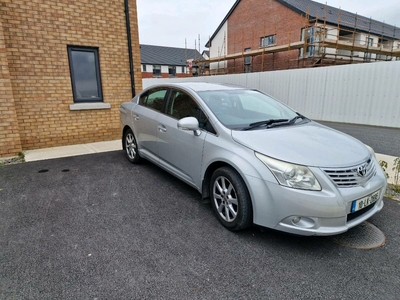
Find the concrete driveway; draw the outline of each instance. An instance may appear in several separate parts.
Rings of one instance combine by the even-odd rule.
[[[7,299],[316,299],[398,299],[400,294],[400,202],[386,199],[383,211],[369,220],[385,233],[387,240],[383,247],[367,251],[343,247],[335,243],[331,237],[299,237],[256,228],[237,233],[230,232],[222,227],[213,215],[209,204],[204,202],[196,191],[148,162],[139,166],[130,165],[122,151],[111,152],[40,161],[0,167],[0,299]]]

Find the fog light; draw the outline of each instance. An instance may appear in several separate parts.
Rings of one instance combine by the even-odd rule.
[[[304,216],[289,216],[282,220],[279,224],[286,227],[297,228],[303,228],[307,229],[312,228],[319,228],[319,223],[317,218],[312,218]]]
[[[300,222],[301,219],[302,218],[297,216],[293,218],[292,221],[295,225],[296,224]]]

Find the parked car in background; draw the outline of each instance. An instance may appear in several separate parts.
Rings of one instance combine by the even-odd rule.
[[[300,235],[330,235],[342,233],[366,220],[383,208],[383,197],[386,187],[386,179],[375,157],[372,149],[350,136],[316,123],[269,96],[255,90],[229,85],[187,82],[187,83],[162,84],[149,87],[120,108],[123,147],[130,162],[139,163],[143,158],[152,162],[198,190],[204,199],[210,197],[215,216],[229,230],[241,230],[254,224]]]

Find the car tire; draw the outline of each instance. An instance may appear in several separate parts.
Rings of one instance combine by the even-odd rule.
[[[238,231],[246,228],[252,225],[253,217],[251,199],[246,185],[242,178],[233,168],[227,166],[217,169],[212,175],[210,183],[210,190],[211,204],[218,219],[226,228],[232,231]]]
[[[140,162],[141,158],[139,154],[136,139],[131,129],[127,129],[124,135],[124,149],[128,160],[132,163],[136,164]]]

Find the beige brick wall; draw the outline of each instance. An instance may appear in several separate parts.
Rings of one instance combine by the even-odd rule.
[[[13,96],[18,119],[20,142],[23,150],[115,139],[120,138],[119,111],[120,104],[131,99],[129,61],[124,6],[124,0],[82,0],[78,1],[62,0],[55,1],[51,0],[0,0],[0,10]],[[104,103],[111,103],[111,109],[70,111],[69,106],[74,103],[71,84],[67,45],[99,47],[100,68]],[[135,71],[135,86],[137,91],[141,91],[140,51],[138,37],[136,0],[129,0],[133,51]]]
[[[17,116],[14,101],[10,77],[3,30],[2,23],[0,19],[0,157],[14,156],[18,152],[22,151],[18,126]]]

